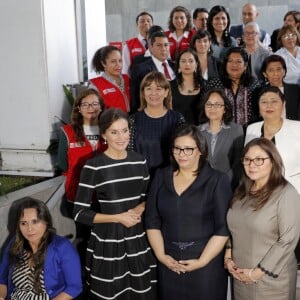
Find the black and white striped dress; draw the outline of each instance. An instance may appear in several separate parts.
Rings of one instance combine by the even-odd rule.
[[[139,154],[129,151],[125,160],[113,160],[103,153],[88,161],[82,171],[76,199],[74,205],[75,221],[87,224],[92,226],[91,235],[88,245],[86,259],[87,281],[92,299],[105,299],[140,300],[147,299],[152,300],[156,299],[156,263],[147,240],[142,223],[128,228],[119,223],[110,223],[92,224],[96,212],[90,209],[90,205],[95,190],[99,205],[98,212],[106,214],[116,214],[125,212],[145,200],[145,195],[149,179],[146,162]]]
[[[12,280],[15,287],[9,299],[12,300],[50,300],[50,299],[45,289],[43,271],[40,277],[40,280],[42,292],[38,294],[34,292],[33,288],[34,284],[34,278],[33,280],[34,271],[34,267],[29,267],[29,258],[26,254],[25,251],[21,259],[22,261],[14,270],[12,276]]]

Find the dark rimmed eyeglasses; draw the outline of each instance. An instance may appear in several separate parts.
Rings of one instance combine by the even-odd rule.
[[[198,148],[199,147],[188,147],[182,148],[175,146],[173,148],[173,153],[177,155],[180,155],[182,151],[185,155],[190,156],[193,154],[194,150]]]
[[[100,103],[98,102],[89,103],[83,102],[85,103],[81,103],[80,107],[83,109],[88,109],[90,107],[94,108],[98,108],[100,105]]]
[[[253,161],[254,165],[258,166],[262,166],[264,164],[265,160],[270,159],[270,157],[266,157],[264,158],[260,157],[256,157],[253,159],[247,158],[249,157],[245,157],[241,159],[242,164],[248,166],[252,163]]]

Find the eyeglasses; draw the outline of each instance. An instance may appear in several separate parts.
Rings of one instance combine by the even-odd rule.
[[[205,102],[205,107],[210,108],[208,109],[214,108],[219,109],[223,107],[224,107],[224,105],[219,103],[211,103],[207,102],[206,104]]]
[[[89,103],[83,102],[85,103],[81,103],[80,107],[83,109],[88,109],[90,107],[94,108],[98,108],[100,105],[100,103],[98,102]]]
[[[246,31],[245,30],[244,35],[250,36],[254,36],[258,35],[258,32],[250,32]]]
[[[289,34],[285,34],[281,37],[286,40],[286,39],[290,39],[295,38],[298,36],[294,33],[287,33]]]
[[[264,163],[266,159],[270,159],[270,157],[266,157],[264,158],[260,157],[256,157],[253,159],[247,158],[249,157],[245,157],[241,159],[242,164],[248,166],[252,163],[253,161],[254,165],[258,166],[262,166]]]
[[[197,150],[197,147],[188,147],[182,148],[175,146],[173,148],[173,153],[177,155],[180,155],[182,151],[185,155],[190,156],[193,154],[193,153],[196,148]]]
[[[282,103],[282,101],[280,100],[274,100],[268,101],[262,100],[264,101],[259,101],[259,103],[260,105],[265,107],[272,106],[276,106]]]

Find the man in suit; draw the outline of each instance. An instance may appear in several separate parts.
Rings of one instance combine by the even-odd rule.
[[[149,49],[151,54],[148,59],[140,63],[133,66],[131,74],[131,83],[130,87],[131,103],[131,107],[130,112],[133,113],[137,111],[140,105],[139,92],[140,84],[146,74],[153,71],[158,71],[164,74],[168,80],[172,80],[175,78],[175,74],[173,70],[173,66],[170,60],[168,60],[170,54],[169,51],[169,42],[167,37],[165,33],[160,31],[152,33],[150,40]]]
[[[123,64],[122,69],[122,74],[126,74],[129,75],[129,73],[133,58],[138,55],[144,54],[148,47],[147,36],[148,31],[153,23],[153,16],[149,13],[144,11],[139,14],[136,18],[136,22],[137,28],[139,33],[137,37],[133,37],[125,42],[122,53],[122,60]]]
[[[259,14],[255,5],[251,3],[248,3],[243,6],[242,12],[242,16],[243,24],[231,26],[230,31],[230,35],[235,38],[237,39],[239,45],[241,46],[242,44],[243,29],[245,24],[249,22],[256,22],[256,20]],[[265,48],[268,49],[271,42],[271,40],[270,36],[265,30],[261,29],[260,30],[260,40]]]

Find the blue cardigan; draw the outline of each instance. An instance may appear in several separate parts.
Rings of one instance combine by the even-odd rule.
[[[63,237],[56,235],[55,234],[52,241],[49,245],[47,249],[44,267],[44,280],[46,292],[47,292],[51,299],[58,295],[59,293],[64,292],[73,297],[77,296],[82,292],[81,269],[79,255],[69,240]],[[0,284],[7,285],[8,291],[7,299],[9,297],[15,288],[12,281],[12,275],[14,267],[9,265],[8,255],[12,240],[6,248],[0,265]]]

